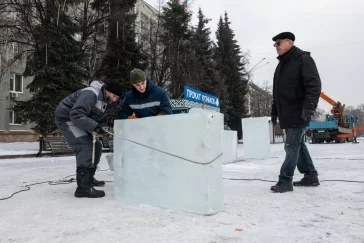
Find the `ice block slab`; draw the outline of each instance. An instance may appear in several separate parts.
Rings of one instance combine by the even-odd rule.
[[[223,153],[221,143],[223,135],[223,115],[219,113],[204,113],[180,114],[129,120],[116,120],[114,124],[114,188],[116,199],[122,201],[131,202],[205,215],[211,215],[223,210],[224,200],[221,164],[223,160]]]
[[[229,163],[233,162],[237,160],[237,131],[233,131],[225,130],[223,132],[223,143],[224,149],[223,147],[224,158],[224,162],[222,163]]]
[[[256,117],[254,118],[243,118],[242,120],[243,140],[244,158],[257,159],[266,159],[270,157],[270,142],[269,125],[267,117]]]
[[[191,108],[189,111],[190,115],[192,112],[192,114],[197,113],[207,113],[205,112],[210,113],[219,113],[216,111],[207,109],[199,108]]]

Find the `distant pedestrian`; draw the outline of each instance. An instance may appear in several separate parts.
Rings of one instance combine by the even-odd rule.
[[[273,192],[281,192],[293,191],[293,186],[319,186],[318,174],[316,170],[304,141],[305,127],[308,126],[312,116],[313,116],[319,100],[321,91],[321,80],[316,65],[309,52],[303,51],[298,48],[294,45],[295,37],[293,33],[289,32],[282,32],[271,39],[275,42],[274,46],[277,50],[279,63],[274,73],[273,92],[273,100],[271,116],[272,122],[276,126],[278,117],[280,128],[285,130],[286,137],[285,144],[286,157],[281,167],[279,179],[277,185],[270,187]],[[292,184],[293,177],[296,165],[300,173],[304,174],[304,178]]]

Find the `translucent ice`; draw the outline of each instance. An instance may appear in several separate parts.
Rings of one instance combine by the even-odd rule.
[[[244,156],[245,158],[260,159],[266,159],[270,157],[270,142],[269,125],[267,117],[258,117],[254,118],[246,118],[242,119],[243,140]]]
[[[115,195],[118,200],[133,202],[205,215],[215,214],[223,209],[224,202],[221,164],[223,159],[222,142],[223,115],[219,113],[204,113],[180,114],[129,120],[116,120],[114,130],[115,134],[114,143],[114,155]]]
[[[224,163],[228,163],[233,162],[237,159],[237,131],[233,131],[225,130],[223,132],[223,143],[224,159]]]

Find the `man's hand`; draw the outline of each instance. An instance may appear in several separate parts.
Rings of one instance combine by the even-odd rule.
[[[302,118],[305,122],[309,122],[311,121],[311,117],[314,115],[314,111],[306,109],[303,109],[301,117],[302,117]]]
[[[135,114],[134,112],[131,116],[128,116],[128,119],[137,119],[138,118]]]
[[[99,134],[104,136],[108,134],[108,132],[104,130],[100,124],[98,125],[97,126],[94,131]]]
[[[276,116],[272,116],[271,119],[273,125],[277,125],[277,117]]]

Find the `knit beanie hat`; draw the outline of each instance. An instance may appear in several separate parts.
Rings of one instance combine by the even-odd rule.
[[[130,77],[132,85],[133,84],[139,83],[146,80],[146,76],[145,72],[139,69],[134,69],[130,72]]]
[[[120,97],[122,96],[122,87],[121,83],[117,82],[114,81],[114,82],[107,83],[105,89],[106,90]]]

